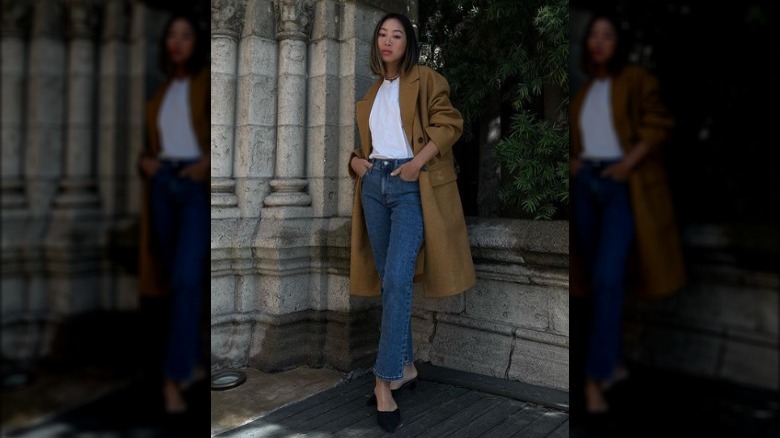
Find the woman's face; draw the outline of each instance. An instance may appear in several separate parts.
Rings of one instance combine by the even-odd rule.
[[[167,34],[165,44],[168,55],[172,62],[177,65],[185,63],[192,55],[195,47],[195,35],[194,30],[188,21],[184,19],[176,19],[171,25]]]
[[[605,65],[614,55],[617,43],[617,31],[607,19],[597,19],[591,27],[587,37],[587,47],[589,54],[591,60],[598,65]]]
[[[407,39],[404,29],[400,21],[394,18],[391,18],[384,21],[380,27],[377,39],[378,48],[382,61],[386,64],[398,64],[405,54]]]

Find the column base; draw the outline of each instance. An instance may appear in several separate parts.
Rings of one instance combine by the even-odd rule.
[[[264,205],[268,207],[284,207],[288,206],[299,207],[311,206],[312,200],[309,194],[305,192],[308,182],[302,179],[274,179],[269,184],[273,192],[264,199]]]

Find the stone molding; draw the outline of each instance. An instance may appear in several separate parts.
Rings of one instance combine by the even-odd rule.
[[[212,0],[211,5],[211,38],[222,36],[237,40],[241,32],[243,24],[242,19],[244,15],[244,2],[240,0]]]
[[[274,0],[274,9],[277,21],[277,40],[290,39],[294,39],[306,41],[309,37],[311,31],[311,27],[314,9],[314,4],[312,0]]]

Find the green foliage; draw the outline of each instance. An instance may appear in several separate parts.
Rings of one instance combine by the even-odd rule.
[[[521,207],[519,215],[539,219],[553,219],[568,200],[568,128],[565,111],[568,105],[568,0],[428,0],[421,3],[421,40],[423,44],[423,62],[443,73],[450,83],[453,103],[462,111],[465,122],[464,136],[467,140],[473,137],[472,127],[483,113],[488,97],[499,91],[503,101],[511,106],[513,112],[510,128],[494,147],[505,176],[499,196],[506,208]],[[553,96],[544,89],[557,89],[557,102],[545,101],[545,95]]]

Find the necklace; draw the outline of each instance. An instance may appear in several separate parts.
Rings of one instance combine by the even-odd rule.
[[[397,79],[400,75],[400,73],[398,74],[392,78],[389,78],[385,77],[385,80],[387,80],[391,82],[392,82]]]

